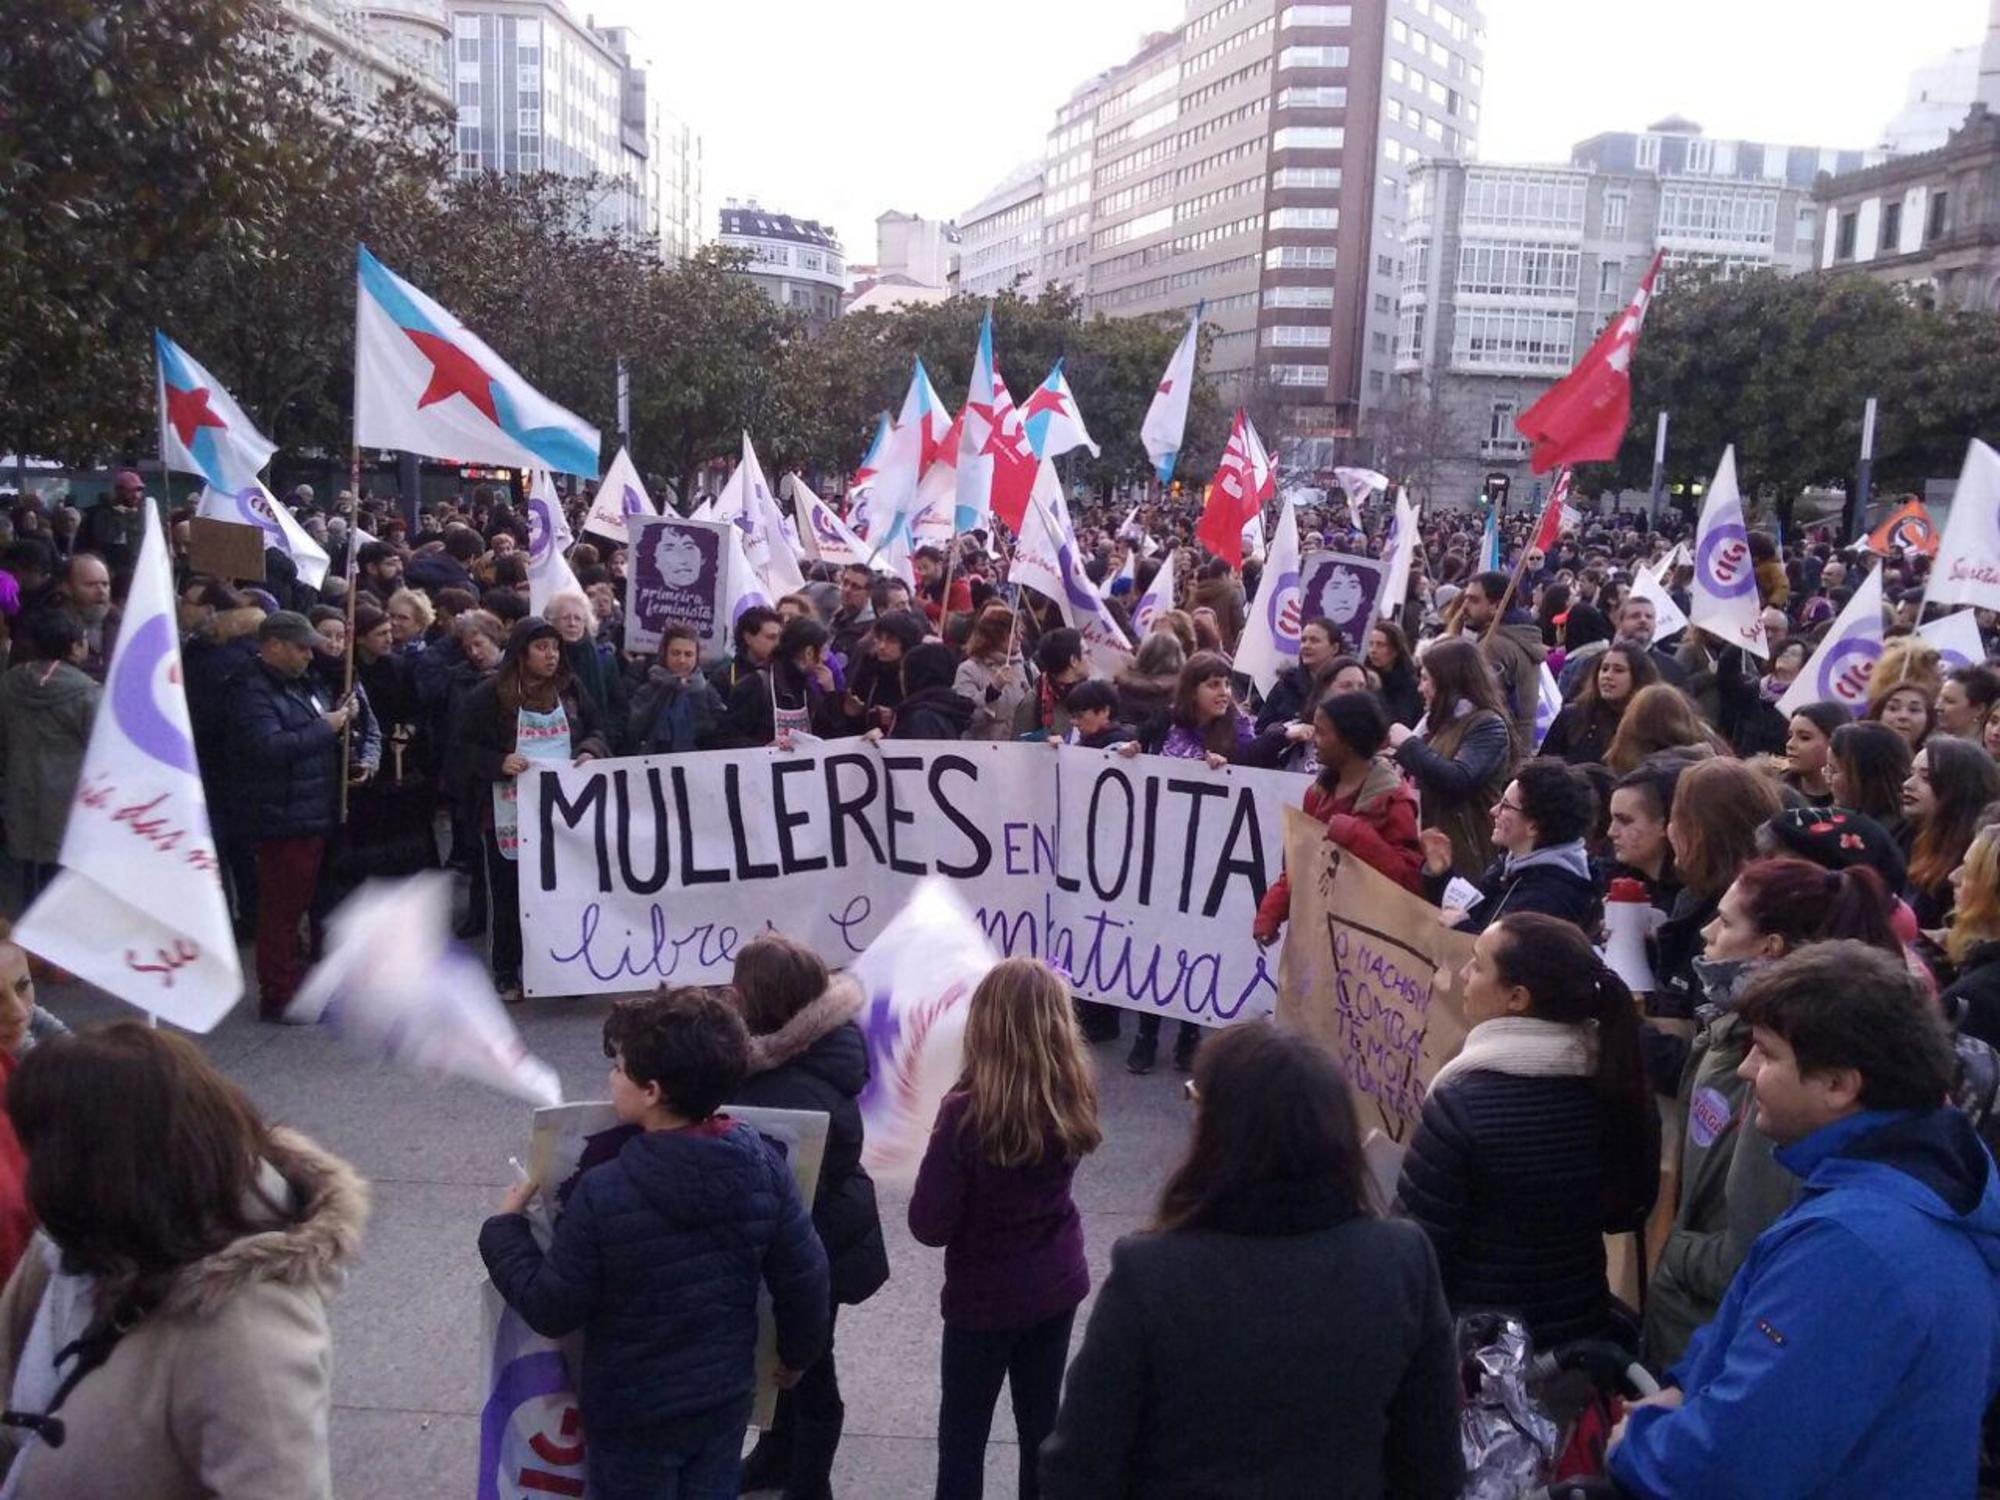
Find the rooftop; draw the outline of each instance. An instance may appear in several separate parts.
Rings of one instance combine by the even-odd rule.
[[[729,203],[721,210],[720,231],[722,235],[781,240],[806,244],[837,251],[841,248],[838,236],[831,228],[818,222],[764,209],[753,201],[746,204]]]

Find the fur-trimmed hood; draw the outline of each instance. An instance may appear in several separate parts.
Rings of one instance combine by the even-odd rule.
[[[192,633],[193,637],[205,643],[218,646],[253,635],[266,617],[265,611],[253,605],[235,609],[220,610],[206,620]]]
[[[245,1236],[182,1269],[168,1289],[158,1311],[164,1315],[211,1316],[249,1283],[273,1282],[331,1293],[359,1248],[369,1209],[367,1184],[356,1170],[300,1133],[273,1127],[268,1161],[291,1188],[297,1221]]]
[[[834,976],[825,992],[797,1012],[779,1030],[751,1038],[749,1075],[753,1076],[779,1068],[798,1059],[839,1028],[859,1018],[866,998],[858,981],[845,973]]]

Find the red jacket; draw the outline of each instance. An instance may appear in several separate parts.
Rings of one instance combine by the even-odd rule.
[[[1315,780],[1304,796],[1303,811],[1327,824],[1327,837],[1412,893],[1421,893],[1422,854],[1419,839],[1419,814],[1417,794],[1391,763],[1377,760],[1354,797],[1345,800],[1331,795]],[[1260,904],[1253,933],[1264,942],[1276,937],[1289,912],[1289,873],[1281,873]]]
[[[969,613],[973,607],[970,583],[964,574],[957,574],[951,579],[949,595],[949,611],[954,614]],[[942,628],[942,613],[937,595],[942,590],[942,579],[936,587],[928,585],[920,591],[920,600],[924,613],[934,627]]]

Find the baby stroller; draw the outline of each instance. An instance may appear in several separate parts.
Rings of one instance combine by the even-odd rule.
[[[1463,1500],[1577,1500],[1615,1493],[1601,1476],[1605,1447],[1627,1401],[1657,1393],[1659,1386],[1628,1348],[1610,1340],[1582,1340],[1535,1355],[1523,1323],[1501,1312],[1464,1315],[1457,1324],[1466,1402],[1461,1415],[1461,1440],[1467,1471]]]

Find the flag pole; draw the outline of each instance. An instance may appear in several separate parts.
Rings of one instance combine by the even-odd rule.
[[[1520,581],[1524,573],[1526,559],[1532,547],[1532,543],[1524,543],[1521,547],[1507,585],[1493,617],[1481,637],[1481,645],[1491,639],[1516,595]]]
[[[344,607],[345,617],[343,679],[343,703],[353,696],[355,688],[355,627],[359,545],[356,539],[361,468],[359,443],[351,446],[347,548]],[[339,821],[345,825],[350,809],[350,787],[353,741],[353,717],[351,713],[341,732],[341,768],[339,802]]]

